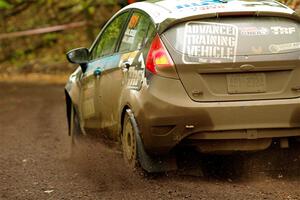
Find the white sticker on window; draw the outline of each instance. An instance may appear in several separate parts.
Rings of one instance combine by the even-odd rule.
[[[228,24],[217,23],[199,22],[188,22],[185,27],[184,42],[183,62],[188,64],[199,63],[204,63],[229,62],[235,62],[236,58],[237,45],[238,39],[238,30],[237,26],[232,25]]]
[[[273,34],[278,35],[288,35],[292,34],[296,32],[296,28],[294,27],[287,27],[277,26],[273,26],[275,27],[271,27],[271,30]]]
[[[293,50],[300,49],[300,42],[296,42],[298,43],[292,43],[282,44],[278,44],[280,45],[273,44],[269,46],[269,50],[273,53],[278,53],[288,50]]]
[[[246,36],[261,36],[268,35],[270,31],[268,31],[270,30],[264,27],[243,27],[239,29],[241,30],[240,31],[241,35]]]
[[[137,32],[137,31],[133,29],[130,29],[126,30],[126,31],[124,35],[124,37],[122,41],[122,42],[130,44],[133,44],[135,36]]]

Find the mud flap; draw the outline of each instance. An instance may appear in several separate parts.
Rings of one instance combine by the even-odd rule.
[[[174,155],[172,155],[161,157],[155,157],[151,156],[145,151],[144,146],[142,140],[140,136],[140,131],[139,131],[137,123],[131,110],[127,109],[126,111],[129,117],[133,127],[136,138],[137,144],[137,158],[139,162],[143,169],[150,173],[161,172],[176,170],[177,170],[177,168],[176,159]]]

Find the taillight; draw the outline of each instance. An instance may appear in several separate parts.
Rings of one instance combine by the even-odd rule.
[[[173,61],[165,47],[160,38],[157,34],[151,44],[148,54],[146,62],[146,67],[151,73],[156,74],[166,77],[173,78],[178,78],[177,72],[176,72]]]

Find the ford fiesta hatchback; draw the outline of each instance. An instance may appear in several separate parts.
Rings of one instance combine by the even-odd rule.
[[[122,143],[124,157],[127,164],[134,167],[138,162],[146,171],[155,172],[172,168],[170,156],[176,146],[190,146],[203,153],[230,153],[240,151],[254,151],[267,149],[275,139],[282,148],[287,148],[291,140],[297,140],[300,135],[300,22],[294,11],[276,1],[202,0],[164,0],[162,1],[148,1],[131,4],[116,13],[100,32],[90,49],[79,48],[66,53],[69,62],[81,65],[70,77],[65,88],[69,129],[72,140],[87,134],[100,134]]]

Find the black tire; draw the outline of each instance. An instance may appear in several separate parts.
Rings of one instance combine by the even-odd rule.
[[[133,126],[130,119],[128,115],[126,113],[123,123],[123,128],[121,137],[123,154],[124,161],[127,166],[132,170],[135,171],[135,170],[140,168],[139,165],[140,167],[138,160],[138,152],[136,136]]]

